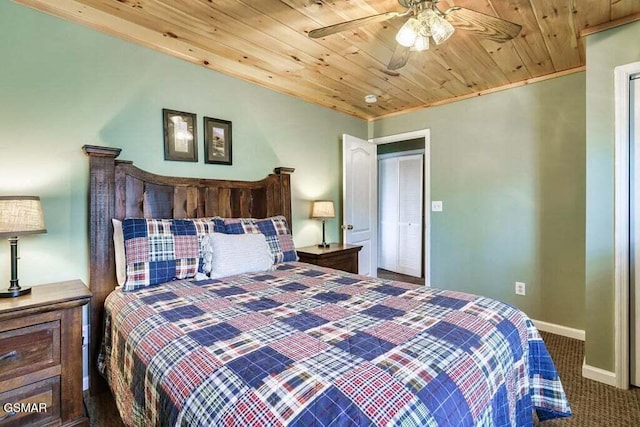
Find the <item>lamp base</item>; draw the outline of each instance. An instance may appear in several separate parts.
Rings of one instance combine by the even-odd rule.
[[[321,248],[329,248],[330,246],[330,244],[328,243],[323,242],[323,243],[318,244],[318,247]]]
[[[0,298],[12,298],[24,295],[31,293],[31,287],[26,287],[28,288],[9,289],[5,291],[0,291]]]

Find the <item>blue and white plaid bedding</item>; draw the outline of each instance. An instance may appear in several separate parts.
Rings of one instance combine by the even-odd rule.
[[[114,290],[105,303],[106,329],[99,366],[109,382],[124,422],[129,425],[255,426],[532,426],[534,409],[541,420],[571,415],[569,405],[551,358],[533,323],[518,309],[489,298],[360,276],[296,262],[280,264],[274,272],[234,276],[227,279],[196,282],[175,281],[129,293]]]

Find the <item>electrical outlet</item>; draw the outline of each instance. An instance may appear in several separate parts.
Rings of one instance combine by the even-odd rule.
[[[432,201],[431,204],[431,210],[434,212],[439,212],[443,211],[443,202],[441,201]]]
[[[526,284],[523,282],[515,282],[515,293],[518,295],[526,295]]]

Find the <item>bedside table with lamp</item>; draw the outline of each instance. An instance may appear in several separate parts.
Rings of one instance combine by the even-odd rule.
[[[2,196],[0,200],[0,237],[9,237],[11,249],[11,276],[9,289],[0,293],[0,426],[48,425],[77,426],[89,426],[83,405],[82,306],[90,302],[91,293],[81,280],[74,280],[23,288],[18,285],[17,262],[17,246],[18,236],[46,232],[40,198],[28,196]]]
[[[322,219],[322,243],[296,249],[300,261],[321,266],[358,274],[358,253],[363,246],[337,243],[326,243],[325,230],[326,219],[335,218],[335,211],[333,201],[321,200],[313,202],[311,218]]]

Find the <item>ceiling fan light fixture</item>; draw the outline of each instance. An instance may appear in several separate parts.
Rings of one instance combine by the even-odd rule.
[[[411,51],[423,51],[429,49],[431,43],[442,44],[451,37],[457,28],[475,32],[497,42],[504,42],[515,38],[522,29],[522,25],[492,15],[453,5],[444,11],[440,10],[438,6],[441,0],[396,0],[406,10],[379,13],[372,15],[341,22],[309,31],[309,37],[315,39],[341,32],[350,31],[365,25],[403,18],[404,21],[395,36],[396,43],[386,69],[382,71],[390,75],[400,75],[395,71],[407,64]],[[449,19],[456,24],[456,28],[450,23]]]
[[[454,33],[455,29],[445,18],[437,16],[437,18],[430,27],[431,31],[431,36],[436,44],[439,45],[448,39]]]
[[[416,40],[414,44],[411,48],[411,50],[416,51],[424,51],[429,49],[429,37],[421,34],[416,38]]]
[[[414,18],[410,18],[400,29],[396,35],[396,41],[401,45],[405,47],[412,47],[416,41],[420,27],[420,22]]]

